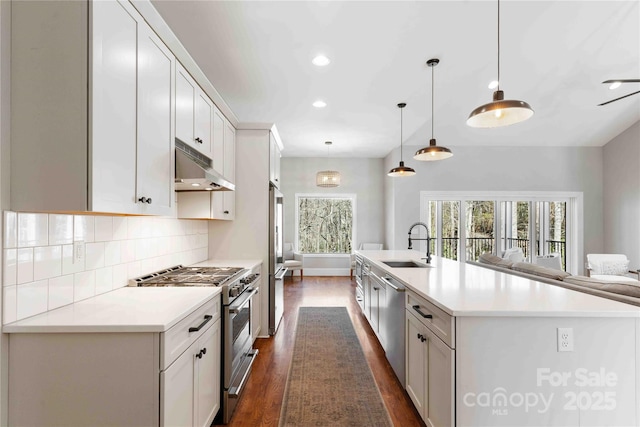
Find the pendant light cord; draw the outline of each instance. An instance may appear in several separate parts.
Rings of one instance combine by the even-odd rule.
[[[500,0],[498,0],[498,5],[497,9],[498,13],[497,25],[498,23],[497,40],[498,38],[497,43],[498,50],[497,54],[498,62],[498,84],[497,89],[499,92],[500,88],[500,82],[501,84],[500,77]]]
[[[403,161],[403,108],[400,108],[401,114],[401,161]]]
[[[433,139],[434,131],[434,66],[431,66],[432,74],[432,100],[431,102],[432,116],[431,131],[432,129],[431,135],[431,139]]]

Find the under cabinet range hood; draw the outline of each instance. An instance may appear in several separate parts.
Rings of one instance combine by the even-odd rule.
[[[176,150],[175,185],[175,191],[235,191],[235,185],[227,180],[220,174],[212,168],[212,160],[176,138],[175,143]]]

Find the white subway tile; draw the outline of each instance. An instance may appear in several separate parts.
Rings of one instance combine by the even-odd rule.
[[[135,259],[140,260],[145,259],[150,257],[150,249],[151,245],[150,243],[150,239],[142,238],[144,239],[138,239],[135,241],[136,245],[136,254]]]
[[[127,278],[127,264],[119,264],[113,266],[113,289],[121,288],[128,285]]]
[[[17,281],[17,249],[4,249],[4,263],[3,286],[7,286],[16,285]]]
[[[86,258],[85,263],[85,267],[86,271],[101,268],[105,266],[105,242],[96,242],[94,243],[87,243],[85,246],[85,252]]]
[[[44,246],[48,245],[48,214],[24,213],[18,213],[18,247],[27,247]]]
[[[121,262],[126,263],[130,262],[135,261],[136,257],[136,240],[124,240],[120,242],[121,246],[121,252],[120,256],[121,258]]]
[[[138,217],[130,217],[129,219],[128,217],[127,232],[127,238],[130,239],[136,239],[140,237],[141,227],[141,222],[142,218]]]
[[[113,217],[113,240],[124,240],[128,238],[128,217]]]
[[[140,265],[141,275],[142,275],[154,272],[154,271],[158,270],[155,266],[154,262],[154,258],[147,258],[140,261]]]
[[[89,298],[95,295],[95,270],[91,270],[74,274],[74,302]]]
[[[95,236],[95,217],[87,215],[74,215],[74,241],[94,242]]]
[[[74,250],[73,245],[62,245],[62,274],[66,275],[80,272],[85,270],[85,264],[86,256],[79,260],[75,260],[74,255]]]
[[[3,323],[5,324],[13,322],[17,320],[17,286],[13,285],[14,286],[7,286],[3,288]]]
[[[113,267],[106,267],[95,270],[95,291],[97,295],[111,291],[113,288]]]
[[[73,303],[74,299],[74,274],[70,274],[49,279],[48,284],[48,310],[52,310],[59,307]]]
[[[73,242],[74,233],[73,225],[74,221],[72,215],[67,215],[49,214],[49,245],[56,245],[69,244]]]
[[[105,242],[105,266],[110,266],[121,263],[121,243],[122,242],[118,241]]]
[[[17,212],[5,211],[4,214],[4,248],[13,248],[17,247]]]
[[[136,278],[142,275],[141,272],[140,261],[133,261],[135,262],[128,263],[127,266],[127,273],[128,279],[131,279]]]
[[[47,311],[48,301],[48,280],[41,280],[28,283],[17,285],[17,305],[16,316],[17,320],[23,319],[27,317],[42,313]]]
[[[23,248],[17,250],[17,284],[27,283],[33,281],[33,273],[34,269],[33,262],[33,248]]]
[[[112,217],[106,216],[95,216],[95,241],[98,242],[111,241],[113,237],[113,221]]]
[[[47,246],[45,247],[38,247],[34,248],[34,263],[33,261],[34,279],[36,281],[58,276],[62,275],[62,250],[61,246]]]
[[[197,229],[198,234],[207,234],[208,232],[209,221],[203,220],[199,221],[198,222],[198,231]]]

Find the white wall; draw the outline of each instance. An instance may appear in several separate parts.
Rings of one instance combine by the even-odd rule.
[[[392,213],[387,213],[386,230],[386,243],[390,249],[406,249],[407,232],[411,224],[420,219],[419,204],[419,191],[578,191],[584,193],[584,239],[585,253],[600,251],[603,247],[603,212],[602,203],[603,183],[602,148],[538,147],[453,147],[446,144],[455,153],[452,158],[437,162],[420,162],[405,156],[406,165],[414,168],[417,173],[414,177],[400,178],[385,177],[385,186],[388,190],[385,201],[387,207]],[[399,160],[399,148],[385,158],[385,170],[395,167]],[[415,151],[420,147],[410,147],[405,153]]]
[[[283,157],[281,161],[281,174],[282,186],[281,190],[285,198],[285,229],[284,238],[285,242],[295,242],[295,193],[332,193],[351,193],[356,194],[356,240],[353,245],[356,250],[361,242],[383,242],[385,238],[384,227],[384,178],[386,174],[383,170],[383,158],[329,158],[329,168],[341,172],[341,185],[336,188],[325,188],[317,187],[315,183],[316,175],[318,171],[327,169],[327,158],[299,158]]]
[[[635,269],[640,268],[640,122],[637,122],[624,132],[605,145],[603,151],[604,177],[603,201],[604,213],[604,253],[625,253],[630,260],[630,267]]]

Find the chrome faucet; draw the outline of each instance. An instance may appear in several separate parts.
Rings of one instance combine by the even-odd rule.
[[[430,265],[431,258],[430,247],[430,243],[431,239],[428,226],[422,222],[415,222],[410,228],[408,234],[409,235],[408,240],[408,249],[411,250],[412,248],[412,241],[417,240],[427,240],[426,263]],[[411,235],[413,228],[417,226],[422,226],[426,229],[427,237],[425,238],[412,238]]]

